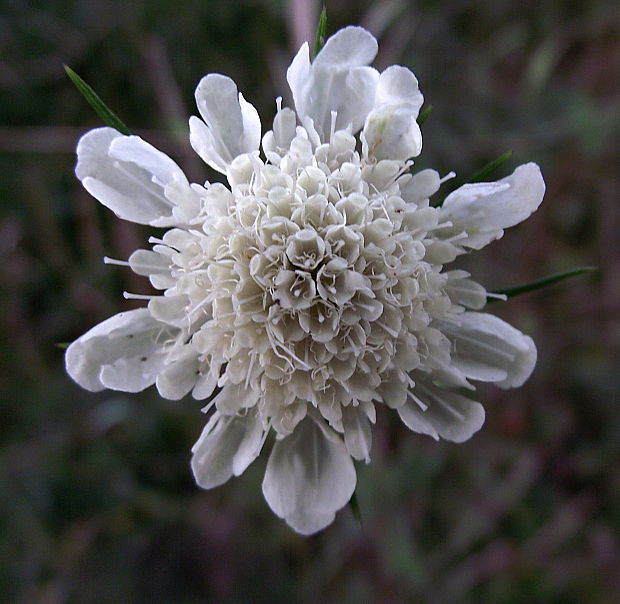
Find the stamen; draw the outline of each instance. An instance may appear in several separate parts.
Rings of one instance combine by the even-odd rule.
[[[428,407],[428,406],[421,401],[411,390],[407,390],[407,393],[410,398],[419,406],[422,411],[427,411]]]
[[[428,229],[427,232],[431,232],[437,230],[438,230],[445,228],[452,227],[454,226],[453,222],[448,220]]]
[[[418,385],[418,387],[424,390],[426,395],[430,397],[442,407],[449,413],[455,417],[459,422],[465,422],[465,416],[452,407],[439,396],[434,393],[429,389],[425,388],[421,385]]]
[[[508,298],[506,294],[502,294],[486,291],[488,292],[485,292],[486,297],[488,297],[504,301],[506,301]]]
[[[207,296],[196,305],[187,313],[186,317],[189,319],[196,311],[209,302],[213,299],[215,293],[211,293]]]
[[[375,307],[367,304],[362,303],[358,301],[357,301],[355,305],[358,307],[368,311],[374,311],[375,309]]]
[[[241,305],[259,298],[263,297],[263,293],[261,293],[242,299],[237,299],[237,304]]]
[[[283,355],[278,352],[278,346],[274,339],[274,335],[269,328],[271,324],[266,324],[266,332],[272,348],[272,350],[277,357],[287,362],[293,372],[295,369],[294,365],[291,363],[290,359]],[[281,345],[284,351],[290,354],[292,358],[302,364],[306,370],[310,369],[307,364],[302,361],[298,358],[288,349]]]
[[[469,236],[466,232],[462,232],[458,234],[446,239],[443,239],[442,242],[446,242],[449,243],[463,239],[467,238]]]
[[[398,178],[408,171],[414,164],[414,160],[406,160],[403,164],[403,165],[399,171],[391,182],[395,182]]]
[[[336,121],[337,117],[337,112],[333,110],[332,109],[331,114],[330,139],[329,137],[330,144],[332,143],[335,132]]]
[[[357,363],[357,365],[364,373],[369,374],[371,373],[370,367],[364,362],[362,358],[358,358]]]
[[[393,337],[398,337],[399,333],[385,324],[386,323],[378,322],[376,323],[380,326]]]
[[[346,339],[351,347],[354,353],[354,356],[357,357],[360,355],[360,350],[356,345],[352,338],[347,333]]]
[[[150,295],[136,294],[125,291],[122,294],[125,299],[148,300],[161,297],[162,296],[156,295]]]
[[[104,256],[103,259],[104,264],[118,265],[121,266],[130,266],[130,265],[128,261],[119,260]]]
[[[250,188],[251,186],[252,190],[255,184],[260,184],[261,166],[257,156],[252,153],[248,153],[249,157],[253,170],[253,175],[250,184]]]
[[[456,177],[456,173],[453,171],[452,171],[448,173],[447,174],[439,180],[440,184],[442,184],[447,181],[455,177]]]
[[[249,386],[250,379],[254,364],[256,356],[256,352],[252,352],[250,356],[250,361],[249,363],[245,381],[245,388],[247,389]]]
[[[211,400],[206,406],[201,409],[202,412],[206,414],[207,413],[208,413],[215,404],[215,400]]]

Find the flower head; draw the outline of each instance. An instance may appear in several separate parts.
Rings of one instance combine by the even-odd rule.
[[[369,65],[378,50],[374,37],[362,28],[348,27],[332,36],[312,63],[307,44],[302,47],[286,73],[296,109],[283,107],[279,98],[273,127],[262,136],[259,116],[227,76],[209,74],[197,85],[196,100],[200,116],[190,118],[190,144],[206,163],[226,176],[228,184],[191,184],[172,160],[136,136],[125,136],[109,128],[94,129],[79,141],[76,173],[91,194],[123,219],[168,229],[161,238],[151,237],[152,248],[134,251],[126,264],[163,293],[150,297],[147,308],[119,313],[87,332],[67,349],[65,366],[73,379],[92,392],[107,388],[135,393],[153,384],[164,398],[213,398],[204,410],[210,417],[193,451],[192,468],[199,486],[211,488],[241,474],[259,454],[270,432],[275,434],[262,488],[270,508],[299,532],[309,534],[326,527],[354,493],[356,477],[352,459],[369,461],[377,405],[393,408],[412,431],[457,442],[465,441],[483,425],[484,410],[474,397],[473,381],[494,382],[504,389],[521,385],[533,370],[537,352],[531,339],[496,317],[482,312],[487,292],[464,271],[443,268],[459,256],[501,237],[504,229],[526,219],[541,203],[545,187],[538,166],[527,163],[499,182],[464,185],[449,195],[441,207],[432,207],[428,201],[443,181],[435,170],[412,172],[413,158],[421,152],[422,138],[416,119],[423,100],[415,76],[405,67],[393,66],[380,73]]]

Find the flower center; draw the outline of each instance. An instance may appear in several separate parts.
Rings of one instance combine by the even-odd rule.
[[[286,147],[269,152],[265,163],[255,153],[237,157],[231,164],[228,176],[232,189],[211,185],[202,229],[170,230],[153,250],[170,261],[172,282],[164,297],[150,304],[152,314],[184,311],[183,325],[190,324],[190,340],[212,372],[226,363],[225,382],[242,383],[262,393],[256,405],[270,418],[278,417],[276,409],[295,404],[314,405],[329,422],[339,422],[341,406],[371,402],[388,371],[408,372],[420,362],[419,354],[393,355],[400,346],[416,346],[417,340],[410,335],[429,326],[433,305],[444,296],[445,279],[438,268],[424,261],[427,231],[415,219],[416,206],[403,202],[399,177],[409,166],[405,161],[368,162],[356,149],[356,140],[347,130],[334,132],[328,144],[313,145],[302,127]]]

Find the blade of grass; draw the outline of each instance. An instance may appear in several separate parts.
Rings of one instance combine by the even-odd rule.
[[[471,183],[483,182],[491,174],[511,157],[513,153],[512,151],[508,151],[486,165],[485,166],[465,180],[456,179],[452,181],[452,185],[444,195],[445,196],[435,201],[431,201],[431,205],[434,207],[441,207],[447,196],[449,194],[466,184]]]
[[[361,527],[363,526],[361,512],[358,499],[354,491],[348,504],[354,517]]]
[[[568,278],[595,271],[598,267],[589,266],[577,268],[554,274],[532,282],[511,288],[489,292],[493,294],[505,296],[508,298],[525,293],[540,289]],[[489,297],[487,303],[494,302],[499,298]]]
[[[430,114],[433,109],[433,105],[428,105],[421,111],[416,121],[417,121],[418,125],[422,126]]]
[[[106,125],[114,128],[121,133],[130,136],[131,132],[127,127],[113,111],[108,107],[91,87],[78,75],[70,68],[64,64],[65,71],[78,90],[80,92]]]
[[[477,172],[470,177],[464,182],[471,183],[482,182],[492,173],[504,163],[513,155],[513,151],[510,150],[500,156],[487,164]]]
[[[313,54],[313,58],[316,57],[323,47],[325,43],[326,39],[327,21],[327,15],[325,6],[323,6],[319,19],[316,31],[314,45]]]

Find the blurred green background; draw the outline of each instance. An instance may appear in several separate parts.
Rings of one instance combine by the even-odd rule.
[[[498,178],[529,159],[540,163],[549,189],[539,212],[463,265],[492,290],[577,266],[596,265],[601,270],[491,308],[536,339],[540,361],[530,381],[517,392],[481,388],[488,422],[466,445],[439,443],[409,432],[392,414],[379,413],[371,465],[358,465],[361,529],[347,508],[327,530],[311,538],[298,537],[270,512],[259,491],[266,455],[253,464],[244,476],[208,493],[195,487],[188,467],[190,448],[204,425],[200,401],[163,402],[150,390],[139,395],[106,392],[94,395],[78,389],[64,373],[61,343],[70,341],[107,316],[130,307],[120,291],[148,292],[147,281],[121,268],[102,265],[103,255],[122,258],[143,244],[150,231],[117,219],[84,191],[72,172],[78,135],[100,123],[63,73],[63,61],[85,78],[132,129],[175,158],[195,181],[216,178],[192,153],[187,140],[187,116],[194,112],[193,90],[201,75],[217,71],[231,76],[260,113],[266,130],[275,111],[274,96],[288,94],[283,73],[299,43],[312,35],[319,7],[316,1],[143,0],[131,3],[111,0],[3,0],[0,15],[0,394],[2,401],[0,472],[0,601],[22,604],[263,602],[342,603],[610,603],[620,601],[620,246],[620,12],[615,1],[336,0],[327,2],[329,32],[348,24],[366,25],[380,40],[379,69],[396,62],[412,68],[433,111],[424,127],[424,150],[417,165],[467,175],[510,148],[515,154]]]

